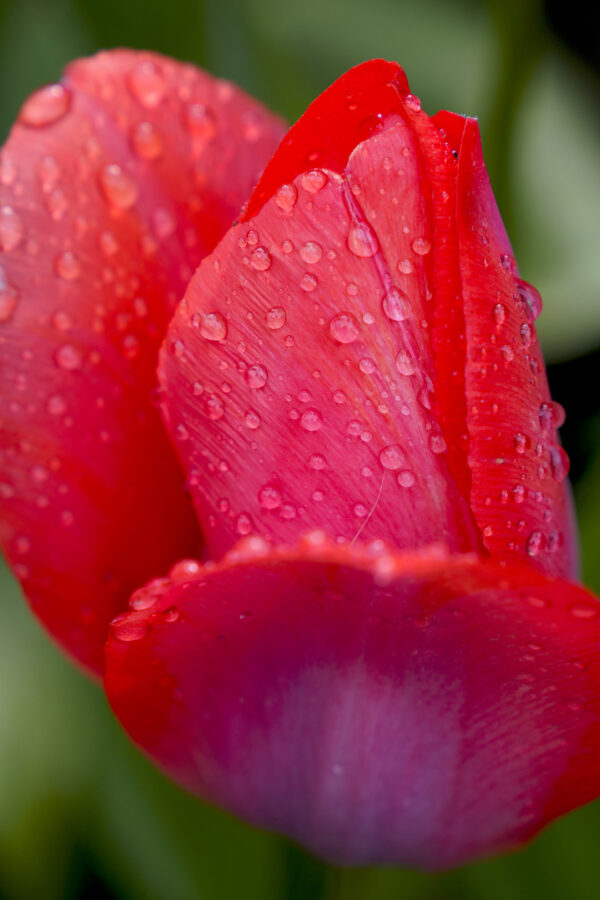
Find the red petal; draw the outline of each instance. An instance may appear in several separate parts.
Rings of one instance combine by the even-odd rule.
[[[554,817],[600,793],[600,604],[584,590],[521,565],[502,566],[467,556],[447,556],[426,552],[393,556],[363,548],[340,548],[315,535],[297,550],[270,550],[258,538],[216,567],[182,562],[169,577],[135,593],[130,605],[136,610],[115,620],[107,648],[107,690],[113,708],[135,741],[182,785],[257,825],[286,833],[326,859],[351,864],[389,863],[438,869],[523,843]]]
[[[477,124],[469,119],[461,142],[456,213],[459,233],[459,255],[462,280],[467,350],[465,381],[468,413],[469,457],[473,484],[470,504],[484,535],[485,545],[495,557],[528,559],[545,571],[572,577],[577,572],[576,538],[567,476],[569,462],[557,439],[556,426],[562,423],[563,410],[551,401],[542,358],[533,322],[542,305],[536,290],[518,278],[512,252],[497,209],[484,164]]]
[[[186,552],[197,552],[200,540],[175,459],[150,396],[155,380],[156,353],[173,308],[198,262],[229,226],[282,133],[280,123],[240,91],[197,70],[148,53],[116,51],[71,64],[62,84],[43,89],[27,101],[3,151],[0,172],[0,243],[3,250],[0,291],[1,342],[4,362],[1,385],[3,544],[33,606],[50,631],[81,662],[100,671],[107,622],[121,608],[133,588]]]
[[[239,536],[254,529],[277,542],[289,542],[308,527],[324,527],[339,538],[379,537],[405,548],[440,540],[453,549],[478,547],[478,536],[467,506],[449,470],[444,438],[429,402],[434,365],[426,333],[426,266],[423,254],[410,248],[416,236],[428,235],[430,221],[427,207],[414,187],[410,159],[396,187],[408,196],[403,208],[409,236],[400,235],[390,244],[385,230],[395,225],[382,217],[373,221],[380,242],[352,190],[370,192],[372,166],[379,171],[387,158],[398,158],[411,132],[397,116],[387,120],[389,129],[356,148],[344,175],[313,169],[276,193],[247,226],[233,229],[201,266],[171,324],[161,360],[166,416],[187,470],[193,496],[212,553],[219,554]],[[410,257],[411,276],[400,275],[396,262]]]

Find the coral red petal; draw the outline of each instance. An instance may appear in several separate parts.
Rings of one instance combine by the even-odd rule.
[[[198,552],[200,538],[172,449],[151,399],[158,348],[171,313],[195,267],[231,223],[280,138],[281,124],[242,92],[195,69],[149,53],[115,51],[71,64],[61,84],[44,88],[26,101],[2,154],[0,169],[0,334],[2,369],[0,393],[2,544],[34,608],[51,633],[83,664],[99,672],[107,624],[136,585],[157,573],[183,553]]]
[[[546,572],[575,577],[578,564],[569,485],[567,481],[568,459],[558,441],[556,429],[562,423],[565,411],[551,400],[534,322],[542,307],[538,291],[518,277],[512,252],[497,209],[484,164],[476,121],[468,121],[461,140],[456,208],[467,349],[465,383],[468,410],[469,462],[472,472],[471,506],[483,533],[487,549],[497,558],[529,560]]]
[[[130,612],[114,620],[107,648],[106,686],[111,704],[134,740],[167,772],[187,788],[258,826],[283,832],[329,860],[350,864],[389,863],[439,869],[520,844],[553,818],[600,793],[600,605],[585,590],[517,563],[505,566],[468,556],[448,556],[427,547],[418,553],[391,555],[378,546],[339,548],[315,534],[294,550],[270,550],[261,539],[252,539],[219,565],[181,562],[170,575],[133,595]]]
[[[370,187],[370,162],[380,169],[389,154],[401,155],[408,131],[401,117],[386,119],[387,129],[355,149],[343,174],[315,168],[280,188],[249,223],[232,229],[199,269],[171,323],[160,361],[166,421],[178,446],[211,553],[218,555],[240,536],[254,531],[279,543],[288,543],[308,527],[323,527],[340,539],[380,537],[403,548],[438,540],[455,550],[479,547],[478,531],[447,461],[447,445],[430,402],[434,365],[427,335],[427,264],[420,245],[414,251],[409,242],[429,233],[431,215],[419,197],[407,199],[403,209],[410,237],[398,236],[390,247],[384,216],[371,224],[359,202]],[[411,265],[411,276],[399,273],[397,256]]]

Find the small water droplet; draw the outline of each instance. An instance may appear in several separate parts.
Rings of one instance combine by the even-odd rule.
[[[360,333],[358,324],[355,318],[349,313],[339,313],[330,320],[329,327],[329,331],[332,338],[336,341],[343,344],[349,344],[353,342],[358,338]]]
[[[569,611],[576,619],[589,620],[597,618],[600,614],[600,605],[582,602],[578,602],[569,607]]]
[[[272,259],[268,250],[265,247],[259,246],[254,249],[250,255],[250,264],[256,271],[266,271],[272,266]]]
[[[180,616],[179,610],[175,606],[171,606],[163,610],[161,615],[165,622],[169,623],[173,623],[179,620]]]
[[[16,308],[19,297],[17,290],[7,285],[4,280],[0,269],[0,323],[4,323],[10,320]]]
[[[10,205],[4,205],[0,207],[0,250],[8,253],[15,249],[20,243],[23,237],[24,229],[23,223],[19,214]]]
[[[284,308],[280,307],[271,307],[266,314],[266,323],[268,328],[272,330],[280,330],[286,323],[286,313]]]
[[[362,258],[369,258],[373,256],[379,248],[379,244],[375,234],[368,224],[364,223],[360,223],[353,226],[349,231],[347,239],[347,245],[350,251],[356,256]]]
[[[410,303],[406,295],[401,291],[394,287],[390,287],[384,296],[382,302],[383,311],[387,318],[393,321],[403,321],[407,319],[410,313]]]
[[[327,464],[325,457],[320,454],[313,454],[310,458],[308,462],[309,467],[314,470],[318,471],[324,469]]]
[[[72,344],[64,344],[56,350],[54,357],[56,364],[62,369],[70,371],[78,370],[82,364],[82,355],[80,350]]]
[[[46,406],[49,414],[55,416],[63,415],[67,409],[66,401],[59,395],[56,394],[49,397]]]
[[[397,264],[397,268],[400,273],[406,275],[411,274],[414,270],[412,262],[408,259],[401,259]]]
[[[400,486],[406,488],[412,487],[415,483],[416,480],[413,472],[406,469],[401,471],[397,475],[397,481]]]
[[[214,311],[206,314],[200,314],[197,320],[192,317],[192,322],[198,325],[201,334],[206,340],[216,342],[224,340],[228,332],[227,322],[221,313]]]
[[[414,374],[417,368],[414,360],[405,352],[399,352],[396,357],[396,367],[400,374],[407,376]]]
[[[309,273],[304,273],[300,281],[300,285],[301,289],[307,292],[312,292],[317,288],[318,282],[317,277]]]
[[[215,117],[211,110],[201,103],[193,103],[185,108],[184,113],[185,124],[193,140],[197,143],[203,144],[212,141],[215,137],[217,133],[217,126]]]
[[[505,322],[507,313],[507,309],[504,304],[499,302],[494,305],[492,311],[492,316],[494,321],[497,325],[501,325]]]
[[[139,640],[147,636],[150,631],[150,626],[145,622],[137,621],[131,617],[129,613],[124,613],[114,618],[110,625],[111,634],[116,639],[122,642],[131,642]]]
[[[285,212],[290,212],[296,204],[298,195],[296,186],[292,184],[283,184],[277,191],[275,195],[275,202],[277,206]]]
[[[6,150],[0,151],[0,184],[9,187],[13,184],[18,174],[17,168],[13,160],[8,154]]]
[[[75,281],[81,276],[81,263],[75,254],[71,251],[67,250],[57,256],[54,262],[54,268],[57,275],[64,280],[69,281]]]
[[[246,425],[249,429],[254,430],[260,427],[261,423],[261,419],[259,415],[255,410],[250,409],[246,411],[244,419]]]
[[[236,523],[236,532],[241,536],[245,536],[251,533],[253,527],[253,523],[251,517],[246,513],[241,513],[237,516]]]
[[[61,119],[69,110],[71,103],[71,93],[62,84],[52,84],[38,90],[26,100],[19,113],[19,121],[28,127],[41,128],[53,124]]]
[[[423,237],[419,237],[414,239],[411,243],[411,247],[414,253],[420,256],[424,256],[428,254],[431,250],[431,243],[427,238]]]
[[[218,421],[224,416],[225,410],[224,404],[218,396],[209,392],[203,392],[201,404],[206,415],[213,421]]]
[[[389,445],[382,449],[379,455],[379,460],[383,468],[390,470],[396,470],[401,468],[406,462],[405,456],[400,446],[398,445]]]
[[[253,389],[258,389],[262,388],[266,385],[268,378],[268,373],[265,367],[259,364],[255,364],[250,366],[245,370],[244,377],[246,384]]]
[[[528,436],[521,433],[515,434],[513,443],[515,448],[516,452],[520,454],[524,454],[529,447],[531,446],[531,442]]]
[[[408,93],[404,98],[404,102],[407,107],[413,112],[417,112],[421,110],[421,102],[418,96]]]
[[[155,160],[161,156],[163,149],[163,142],[160,134],[151,122],[141,122],[134,127],[131,134],[131,141],[134,152],[141,158],[147,160]]]
[[[269,483],[264,485],[259,491],[258,496],[259,503],[263,509],[272,510],[281,506],[282,498],[280,490],[273,484]]]
[[[323,424],[323,419],[321,413],[316,408],[309,408],[303,412],[300,418],[300,424],[303,429],[309,432],[313,432],[319,430]]]
[[[37,171],[43,193],[49,193],[54,190],[61,174],[60,168],[55,158],[49,155],[42,157],[38,165]]]
[[[430,448],[434,454],[439,454],[443,453],[447,450],[447,446],[444,437],[440,434],[434,434],[430,436],[429,442]]]
[[[529,535],[526,542],[526,551],[529,556],[534,557],[538,556],[542,551],[547,543],[544,534],[539,530],[534,530]]]
[[[533,340],[533,334],[531,326],[527,323],[523,323],[520,328],[520,332],[521,340],[523,344],[526,348],[530,346]]]
[[[359,360],[359,370],[365,374],[373,374],[376,370],[376,365],[373,359],[366,357]]]
[[[138,63],[130,72],[128,80],[129,87],[135,99],[145,108],[154,108],[158,106],[166,94],[166,80],[164,74],[157,64],[149,60],[145,60]]]
[[[321,190],[327,182],[327,175],[321,169],[312,169],[303,174],[301,180],[302,187],[308,192],[314,194]]]
[[[138,188],[136,183],[118,164],[109,164],[102,169],[100,175],[100,183],[101,189],[107,201],[115,207],[122,210],[126,210],[132,207],[136,202],[138,195]]]
[[[301,258],[305,263],[314,264],[320,260],[323,252],[321,245],[314,241],[308,241],[300,247],[299,253]]]

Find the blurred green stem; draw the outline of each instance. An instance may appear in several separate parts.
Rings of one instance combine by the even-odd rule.
[[[494,191],[507,230],[510,234],[514,224],[514,212],[512,208],[510,186],[511,152],[514,125],[522,95],[546,47],[546,33],[544,29],[541,0],[487,0],[487,6],[495,25],[499,48],[499,71],[496,92],[488,125],[484,138],[486,162],[491,173]]]

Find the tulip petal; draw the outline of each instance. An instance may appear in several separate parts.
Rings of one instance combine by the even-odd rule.
[[[558,440],[556,429],[562,423],[565,411],[551,400],[534,322],[542,307],[536,290],[519,277],[485,169],[477,124],[469,119],[461,136],[456,210],[466,341],[465,387],[468,406],[469,462],[472,472],[471,506],[482,531],[487,549],[498,559],[527,559],[547,572],[569,577],[577,577],[578,559],[570,490],[566,477],[570,463]]]
[[[410,554],[393,554],[378,546],[340,547],[313,533],[294,549],[271,549],[260,538],[249,539],[219,565],[181,561],[167,579],[158,580],[132,596],[131,611],[113,622],[107,649],[106,689],[114,710],[138,745],[186,788],[261,827],[281,831],[327,859],[347,864],[391,863],[435,869],[446,868],[524,842],[549,821],[600,792],[600,604],[582,589],[517,562],[504,566],[469,555],[452,556],[428,547]]]
[[[412,278],[391,273],[391,261],[376,221],[373,228],[353,196],[366,146],[377,156],[379,143],[400,153],[406,137],[406,126],[396,117],[387,123],[391,129],[356,147],[343,176],[324,169],[311,170],[280,189],[246,225],[233,228],[200,267],[170,325],[160,364],[166,422],[178,446],[210,551],[217,556],[241,535],[255,531],[277,543],[289,543],[308,527],[323,527],[340,539],[379,537],[403,548],[439,540],[458,551],[479,547],[479,535],[465,500],[448,466],[445,441],[430,401],[434,363],[423,323],[426,275],[424,257],[411,250]],[[429,227],[428,215],[417,197],[414,208],[405,207],[406,220],[422,235]]]
[[[197,70],[149,53],[115,51],[71,64],[61,84],[43,88],[26,101],[2,154],[0,170],[0,337],[3,359],[0,411],[2,434],[0,493],[3,507],[2,543],[35,611],[53,635],[83,664],[100,672],[107,624],[137,585],[162,570],[183,553],[199,552],[200,538],[178,465],[150,395],[156,383],[156,355],[169,317],[195,267],[231,223],[282,133],[281,124],[242,92]]]

